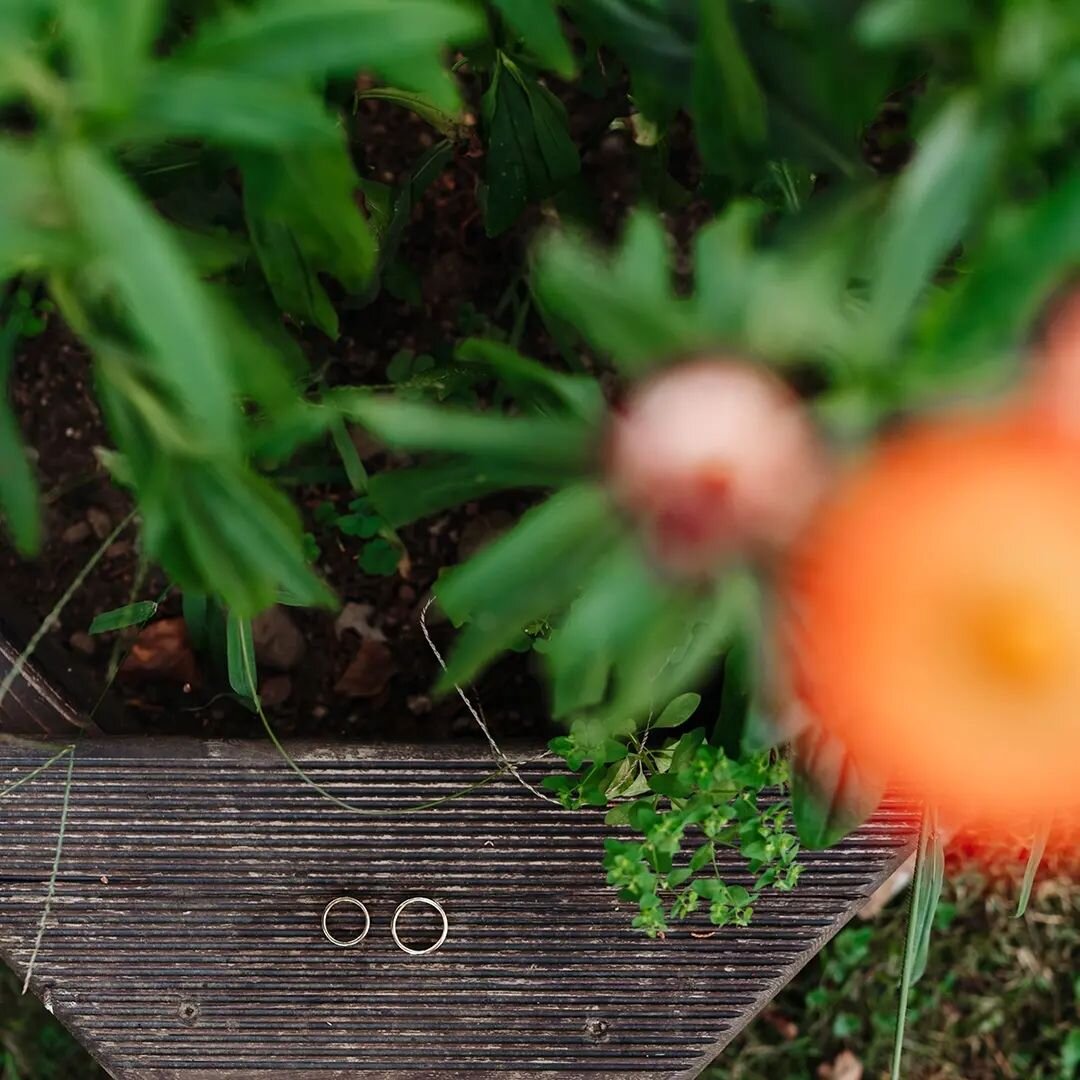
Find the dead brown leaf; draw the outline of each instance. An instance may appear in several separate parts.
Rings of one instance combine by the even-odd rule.
[[[363,640],[357,653],[337,682],[334,688],[335,693],[345,697],[366,698],[375,697],[384,690],[396,670],[392,653],[385,643],[371,638]]]
[[[306,651],[306,641],[288,612],[282,606],[275,606],[252,619],[252,635],[255,657],[260,664],[279,670],[288,671],[297,665]]]
[[[153,679],[184,684],[197,684],[199,677],[196,659],[187,637],[186,625],[184,618],[163,618],[147,625],[139,632],[121,666],[119,673],[122,677],[133,679]]]

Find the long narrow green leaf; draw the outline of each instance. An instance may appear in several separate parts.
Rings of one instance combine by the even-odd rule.
[[[230,611],[227,619],[226,646],[228,677],[230,685],[234,692],[247,701],[254,702],[257,696],[256,669],[251,623],[249,618],[243,618]]]
[[[566,472],[532,463],[504,463],[475,459],[466,459],[412,468],[384,471],[371,477],[368,484],[369,494],[378,512],[394,529],[440,511],[500,490],[554,486],[567,478]]]
[[[400,450],[454,453],[477,457],[495,463],[528,463],[579,472],[589,468],[595,447],[596,432],[580,421],[551,417],[510,417],[487,413],[473,413],[361,392],[343,391],[326,396],[326,403],[341,410],[344,415],[363,426],[387,445]]]
[[[597,349],[611,356],[628,374],[639,374],[703,342],[688,305],[674,296],[668,240],[660,219],[653,215],[640,212],[631,218],[619,248],[609,257],[600,257],[592,245],[574,236],[554,234],[539,249],[534,272],[534,287],[545,310],[570,324]]]
[[[842,742],[812,722],[795,741],[791,786],[793,817],[801,841],[807,848],[818,849],[832,846],[862,823],[877,806],[884,792],[884,783],[861,768],[853,759]]]
[[[897,1014],[896,1032],[891,1074],[892,1080],[900,1080],[905,1026],[911,987],[916,983],[925,971],[931,933],[944,879],[944,850],[935,810],[927,807],[924,812],[916,858],[915,870],[911,890],[911,899]]]
[[[522,355],[506,344],[488,339],[471,338],[461,343],[454,354],[457,360],[489,366],[520,403],[537,407],[541,411],[550,411],[552,406],[569,412],[592,424],[601,422],[605,409],[605,402],[599,383],[592,377],[563,374]]]
[[[150,348],[156,363],[155,375],[168,386],[197,427],[196,436],[207,449],[230,447],[236,444],[240,416],[233,395],[227,349],[204,288],[184,256],[174,236],[118,170],[90,147],[68,142],[60,154],[62,177],[97,264],[118,294],[132,322]]]
[[[22,555],[32,555],[39,551],[42,535],[38,487],[32,466],[23,445],[17,421],[8,403],[6,389],[8,375],[13,357],[15,330],[10,327],[0,327],[0,507],[17,549]]]
[[[992,183],[1004,134],[973,95],[957,95],[925,134],[914,161],[902,172],[884,219],[871,273],[872,293],[866,316],[867,336],[874,357],[883,357],[899,336],[913,306],[953,246],[962,238],[977,204]]]
[[[89,628],[89,633],[93,635],[117,630],[144,623],[156,613],[158,605],[153,601],[141,601],[95,615]]]
[[[362,69],[378,72],[387,82],[427,94],[439,108],[454,112],[458,104],[455,88],[442,67],[440,53],[449,45],[463,45],[482,38],[486,24],[479,6],[460,0],[322,0],[317,5],[305,0],[267,0],[251,8],[234,8],[218,19],[204,24],[184,54],[191,61],[227,70],[244,70],[272,76],[318,78],[330,74],[350,75]]]
[[[342,136],[337,122],[327,110],[321,97],[308,89],[273,78],[257,76],[242,71],[204,70],[177,63],[160,64],[144,83],[127,124],[131,127],[130,137],[171,138],[198,138],[233,146],[279,151],[283,148],[338,141]]]
[[[124,107],[135,93],[140,79],[151,58],[150,49],[160,28],[163,6],[162,0],[63,0],[59,6],[60,26],[69,44],[75,73],[80,83],[80,95],[84,102],[95,108],[114,112]]]
[[[440,604],[455,624],[468,623],[457,642],[438,686],[443,691],[470,678],[500,651],[510,646],[528,624],[556,612],[577,593],[600,556],[613,542],[619,526],[602,491],[590,484],[565,489],[528,513],[512,531],[490,544],[467,563],[445,574],[434,588]]]
[[[520,34],[526,48],[545,64],[564,77],[572,77],[574,70],[574,58],[562,30],[555,0],[494,0],[495,5],[501,12],[510,26]]]
[[[1050,822],[1045,822],[1033,837],[1032,844],[1022,881],[1017,907],[1014,918],[1022,918],[1025,913],[1029,903],[1037,873],[1044,857],[1050,831]]]

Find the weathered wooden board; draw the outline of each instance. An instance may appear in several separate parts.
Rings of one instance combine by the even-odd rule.
[[[655,942],[629,930],[630,911],[616,904],[600,867],[605,827],[597,814],[562,812],[505,777],[431,811],[406,814],[404,806],[464,789],[493,770],[480,749],[433,751],[432,747],[293,747],[311,773],[336,795],[387,815],[363,817],[337,809],[302,784],[268,746],[169,740],[85,740],[78,747],[58,886],[31,985],[115,1076],[127,1078],[312,1076],[675,1077],[694,1076],[840,927],[911,848],[911,809],[890,804],[838,849],[805,855],[807,870],[796,892],[762,901],[750,929],[710,932],[704,918]],[[43,906],[58,831],[66,768],[54,767],[0,803],[0,951],[18,972],[26,971]],[[442,900],[452,925],[447,943],[431,956],[411,957],[396,949],[389,935],[389,917],[399,900],[419,892]],[[340,951],[322,939],[319,922],[324,904],[344,892],[366,900],[373,928],[361,947]],[[46,759],[48,750],[0,738],[0,784]],[[747,881],[731,858],[730,880]]]

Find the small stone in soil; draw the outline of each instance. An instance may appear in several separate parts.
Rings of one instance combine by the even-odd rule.
[[[64,530],[61,536],[61,540],[66,544],[77,544],[86,540],[91,534],[91,527],[86,521],[81,521],[73,524]]]
[[[93,637],[84,631],[77,631],[70,636],[69,643],[72,648],[86,655],[92,655],[95,650],[96,644]]]
[[[382,641],[386,640],[384,633],[376,627],[372,626],[370,620],[376,609],[370,604],[349,601],[344,605],[334,624],[335,635],[340,639],[346,630],[351,630],[357,633],[361,638]]]
[[[288,675],[275,675],[267,678],[262,682],[259,692],[262,705],[266,708],[274,708],[282,704],[290,697],[292,690],[292,682]]]
[[[306,641],[289,614],[281,606],[275,606],[252,619],[252,633],[254,652],[258,662],[272,668],[285,671],[290,670],[300,661],[306,650]]]
[[[426,695],[422,694],[409,695],[406,699],[406,705],[410,712],[418,716],[430,713],[432,706],[431,698]]]
[[[105,553],[105,557],[110,560],[126,556],[132,549],[132,544],[128,541],[117,541],[108,547]]]
[[[99,539],[103,539],[108,536],[113,526],[111,517],[105,510],[99,507],[93,506],[86,511],[86,518],[95,536]]]

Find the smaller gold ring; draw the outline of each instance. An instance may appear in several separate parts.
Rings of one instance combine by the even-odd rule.
[[[371,925],[370,913],[364,903],[350,896],[341,896],[329,902],[323,911],[321,924],[323,934],[330,943],[341,948],[347,948],[352,947],[362,942],[369,932]],[[330,931],[328,925],[328,918],[331,912],[339,905],[349,905],[357,907],[362,911],[365,921],[365,925],[360,935],[348,940],[342,940],[335,937]]]

